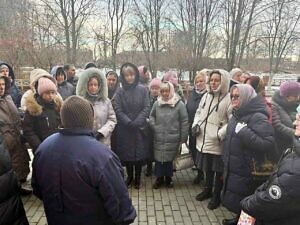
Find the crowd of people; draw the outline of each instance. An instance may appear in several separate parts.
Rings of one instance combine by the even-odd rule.
[[[162,78],[152,78],[147,67],[126,63],[121,66],[119,76],[114,70],[103,74],[94,63],[87,63],[82,71],[77,74],[74,65],[54,66],[50,73],[42,69],[33,69],[30,74],[30,89],[23,94],[16,85],[14,72],[11,66],[0,61],[0,224],[28,224],[19,194],[28,196],[32,191],[22,186],[30,172],[28,148],[32,151],[34,158],[32,180],[33,193],[43,201],[47,218],[49,224],[131,224],[137,215],[126,188],[132,185],[139,190],[141,186],[142,167],[146,166],[145,176],[156,176],[153,188],[158,189],[165,185],[168,188],[177,188],[172,179],[174,170],[173,163],[180,153],[182,144],[187,144],[195,165],[196,176],[193,182],[196,185],[203,181],[204,188],[195,198],[199,201],[210,199],[207,206],[209,210],[214,210],[222,204],[237,216],[223,220],[223,225],[236,225],[242,210],[257,219],[256,224],[300,224],[299,210],[300,192],[299,142],[300,116],[296,117],[300,94],[300,84],[296,81],[285,81],[270,99],[265,96],[265,85],[262,79],[236,68],[229,72],[221,69],[204,69],[195,74],[193,84],[186,99],[175,71],[167,71]],[[260,171],[268,163],[273,171],[268,170]],[[126,168],[126,181],[122,168]]]

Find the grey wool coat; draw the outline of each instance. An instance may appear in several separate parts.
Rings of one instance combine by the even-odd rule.
[[[94,129],[92,130],[99,132],[104,136],[99,140],[109,148],[111,144],[111,137],[112,133],[115,128],[117,122],[116,115],[112,106],[111,102],[108,97],[108,89],[106,79],[100,70],[96,68],[88,68],[81,73],[78,81],[76,90],[76,94],[88,100],[92,103],[94,111]],[[93,96],[89,95],[87,90],[88,82],[91,77],[96,77],[100,83],[100,90],[97,96]]]
[[[179,147],[182,142],[187,140],[189,127],[187,110],[183,102],[177,97],[177,101],[175,105],[161,104],[160,101],[156,101],[153,106],[152,110],[150,114],[150,125],[154,132],[154,157],[156,161],[161,162],[169,162],[174,160],[178,152]]]

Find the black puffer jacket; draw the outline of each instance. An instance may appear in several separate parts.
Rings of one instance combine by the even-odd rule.
[[[62,101],[57,95],[54,99],[53,103],[45,103],[42,99],[38,94],[32,94],[27,97],[26,102],[26,106],[27,110],[26,110],[22,126],[23,126],[24,137],[25,137],[31,147],[35,151],[43,140],[57,131],[61,124],[60,117],[60,110],[62,103]]]
[[[253,193],[256,188],[251,172],[252,159],[254,159],[259,162],[264,159],[264,154],[270,151],[274,150],[274,132],[272,127],[268,120],[268,111],[262,96],[258,95],[247,104],[241,108],[234,112],[233,116],[230,120],[227,129],[223,151],[224,163],[224,172],[223,201],[224,206],[234,213],[240,213],[241,208],[240,205],[240,201],[247,196]],[[244,122],[248,125],[236,134],[235,129],[238,122]]]
[[[281,155],[287,148],[291,147],[294,134],[295,130],[294,127],[293,122],[296,118],[296,109],[299,104],[299,103],[288,102],[285,97],[280,96],[279,91],[275,92],[272,98],[272,122],[275,132],[275,138],[278,150],[279,150],[280,154]]]
[[[4,146],[3,138],[4,137],[0,136],[0,225],[28,225],[28,223],[23,206],[19,193],[20,187],[18,183],[18,179],[12,169],[11,162],[8,151]]]
[[[299,225],[300,223],[300,172],[300,145],[299,140],[294,140],[294,147],[286,151],[282,159],[278,164],[278,168],[269,179],[269,180],[259,187],[254,194],[246,198],[241,202],[242,208],[245,212],[257,219],[256,225]]]

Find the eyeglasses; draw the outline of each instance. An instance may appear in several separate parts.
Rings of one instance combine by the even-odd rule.
[[[230,98],[236,100],[238,100],[240,96],[238,95],[230,95]]]

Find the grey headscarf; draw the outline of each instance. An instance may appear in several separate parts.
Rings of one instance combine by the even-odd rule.
[[[251,85],[247,84],[236,84],[235,86],[234,84],[230,90],[230,94],[232,94],[233,89],[237,88],[239,91],[239,101],[240,103],[239,108],[241,108],[249,103],[251,99],[255,98],[257,95],[255,91]]]

